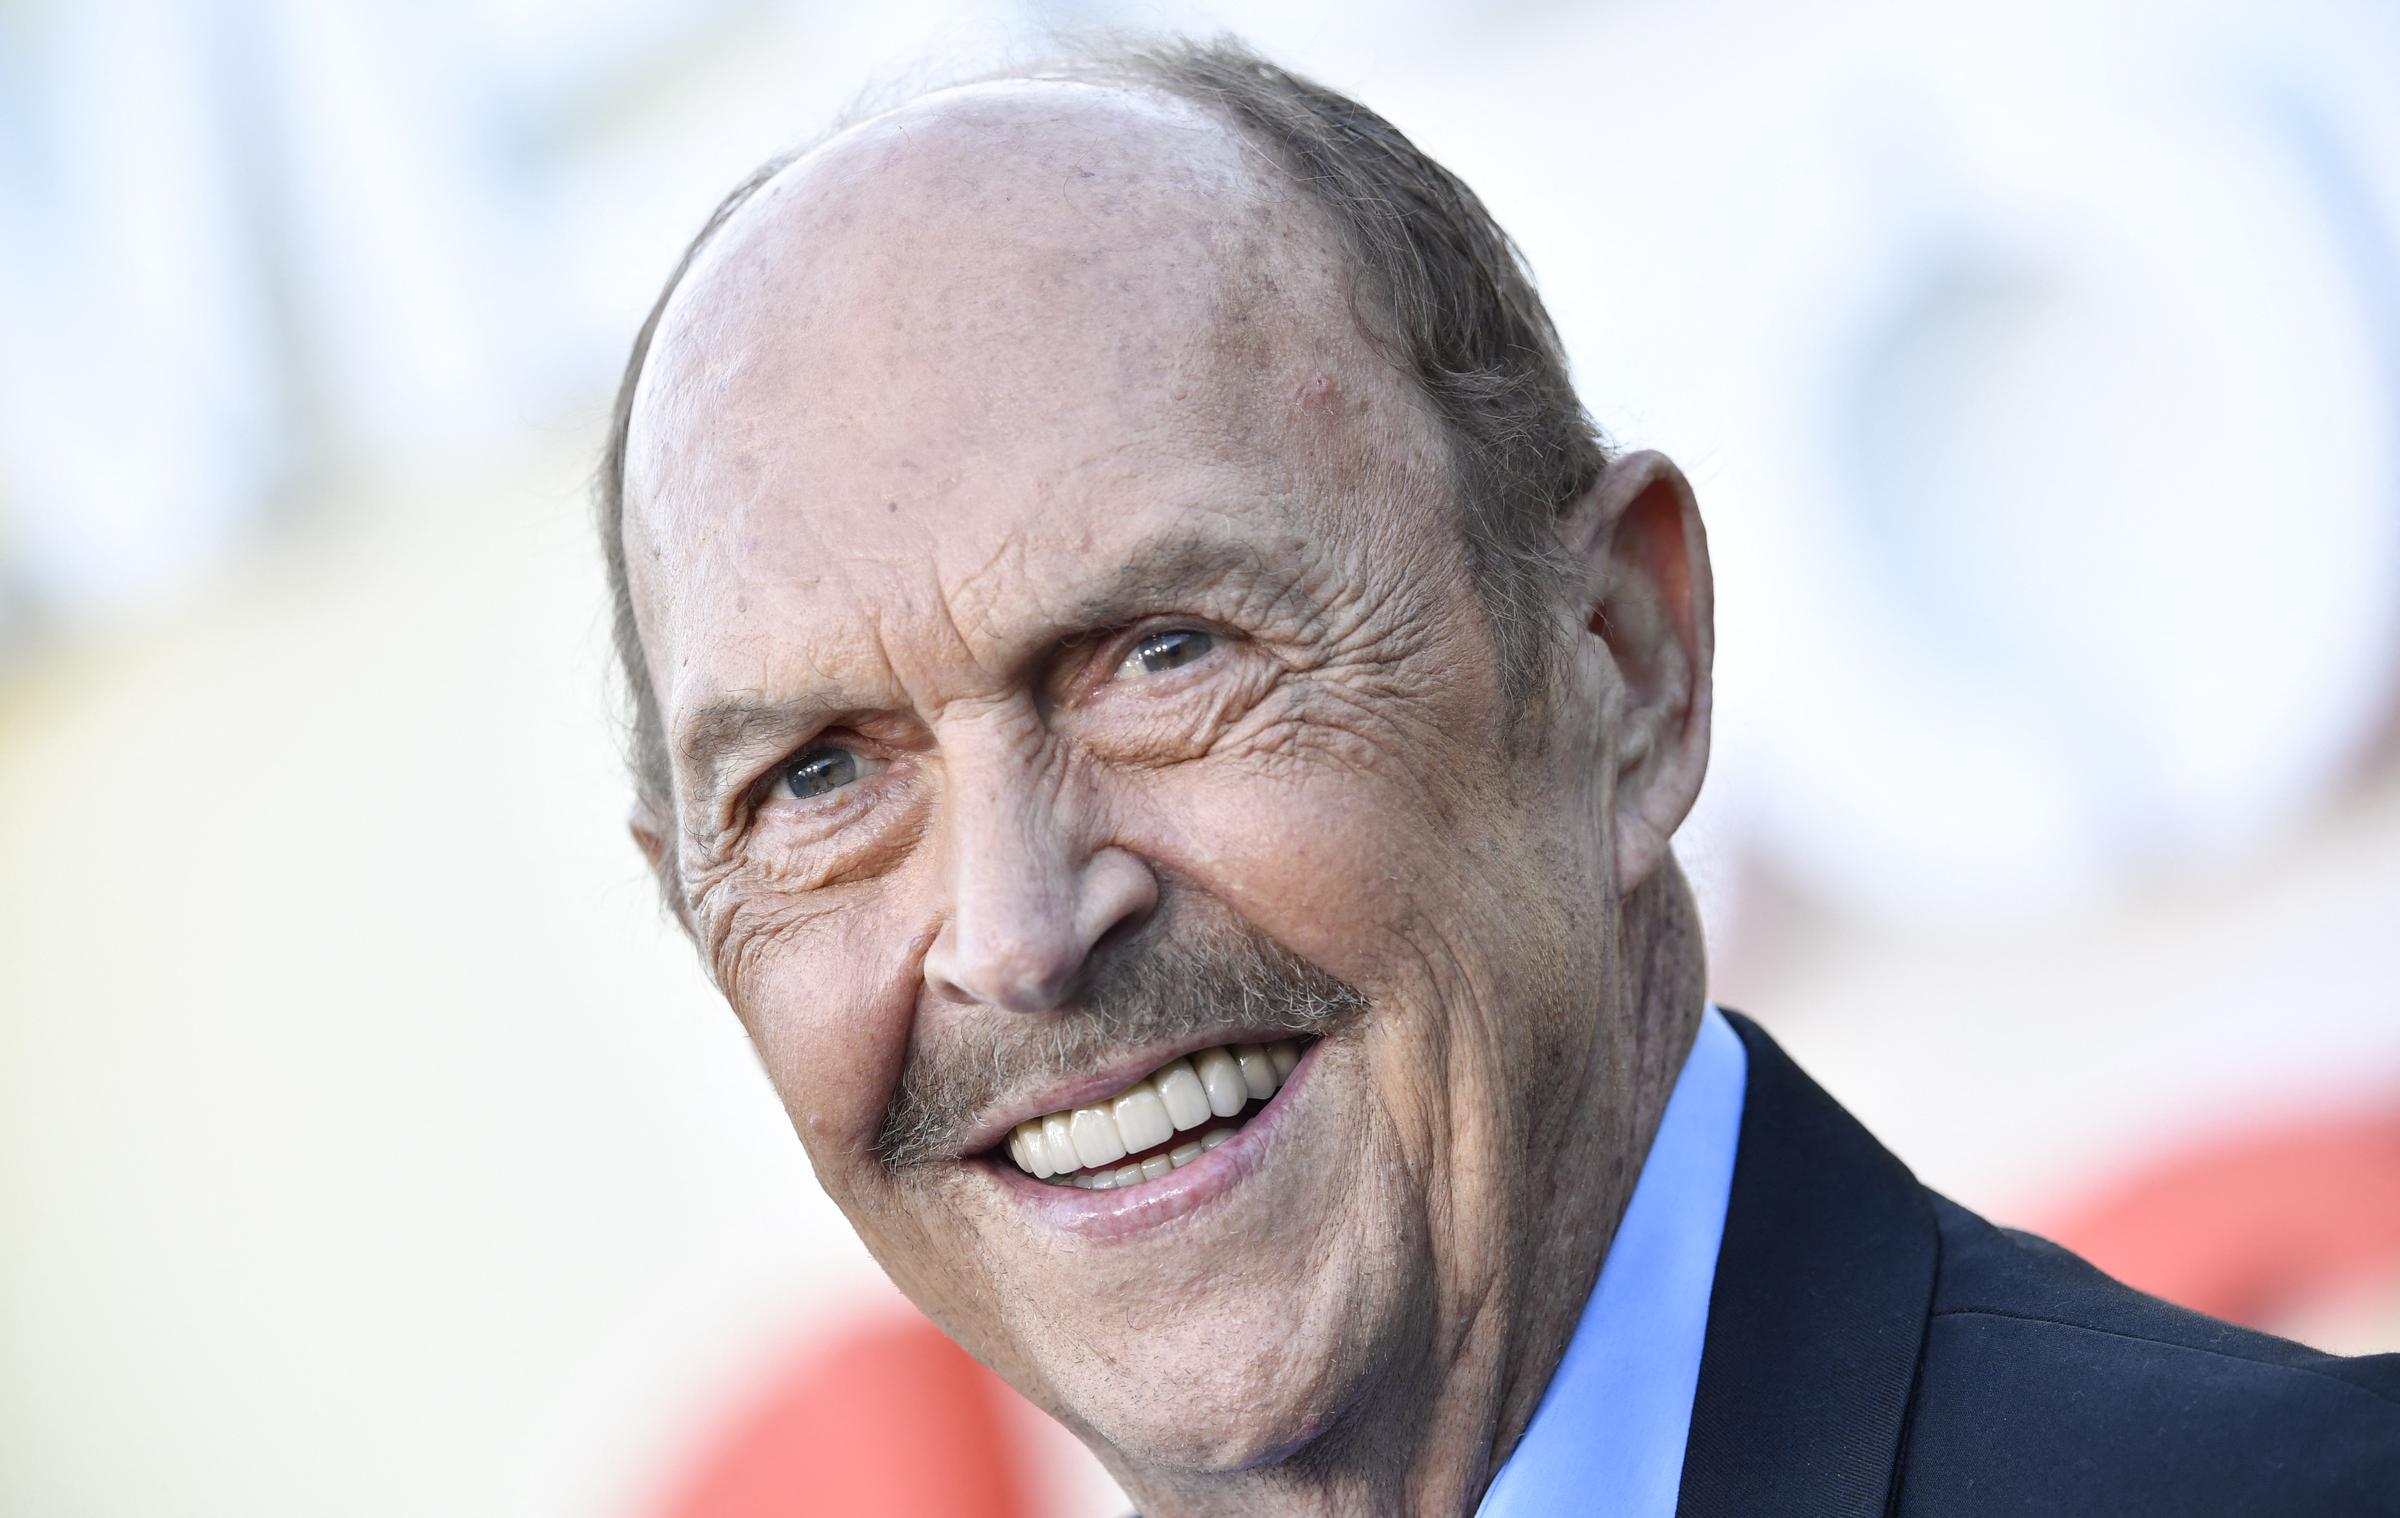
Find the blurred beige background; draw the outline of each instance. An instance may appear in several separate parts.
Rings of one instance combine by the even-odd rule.
[[[749,163],[812,131],[869,80],[991,60],[1061,24],[1227,26],[1382,109],[1484,192],[1542,276],[1604,426],[1680,456],[1698,480],[1721,567],[1721,752],[1686,848],[1710,915],[1717,997],[1754,1013],[1931,1183],[2005,1221],[2064,1227],[2157,1161],[2346,1113],[2400,1116],[2400,105],[2400,19],[2371,4],[2036,4],[1978,24],[1868,0],[1840,4],[1086,5],[44,3],[0,4],[0,1444],[0,1512],[31,1515],[647,1515],[775,1367],[887,1300],[626,844],[586,484],[624,347],[686,236]],[[2400,1248],[2381,1271],[2335,1273],[2259,1312],[2330,1346],[2400,1348]],[[1054,1511],[1114,1512],[1105,1482],[1056,1440],[1037,1444]],[[2372,1167],[2345,1209],[2400,1218],[2400,1174]]]

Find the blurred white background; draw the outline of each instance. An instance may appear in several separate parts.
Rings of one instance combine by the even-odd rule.
[[[475,0],[324,4],[293,0],[0,0],[0,1275],[0,1511],[29,1515],[650,1515],[773,1369],[884,1296],[626,845],[586,488],[624,351],[661,279],[723,189],[869,88],[991,63],[1066,25],[1231,30],[1380,109],[1478,188],[1527,250],[1610,433],[1676,454],[1698,481],[1719,565],[1720,752],[1684,850],[1706,898],[1719,998],[1753,1012],[1931,1183],[2010,1222],[2054,1223],[2151,1160],[2334,1112],[2400,1115],[2400,98],[2400,14],[2379,3],[2096,0],[1965,10],[1869,0],[1147,5]],[[2400,1247],[2381,1270],[2255,1314],[2352,1349],[2400,1347]],[[1112,1512],[1105,1484],[1043,1444],[1052,1511]]]

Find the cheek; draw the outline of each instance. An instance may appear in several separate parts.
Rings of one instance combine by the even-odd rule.
[[[871,1147],[904,1058],[918,984],[904,932],[872,904],[862,902],[830,909],[813,904],[805,915],[753,906],[724,935],[720,983],[828,1190],[847,1191],[858,1166],[877,1167]]]
[[[1237,915],[1301,955],[1348,979],[1348,968],[1335,965],[1341,941],[1365,925],[1346,913],[1347,899],[1368,879],[1388,872],[1378,856],[1380,841],[1369,810],[1343,805],[1345,798],[1312,799],[1306,788],[1265,784],[1228,786],[1213,777],[1196,783],[1162,786],[1146,797],[1134,846],[1219,899]]]
[[[1217,768],[1208,762],[1168,771],[1145,788],[1128,843],[1225,903],[1235,914],[1295,952],[1376,998],[1416,990],[1414,968],[1427,941],[1453,938],[1470,883],[1458,861],[1471,850],[1471,820],[1386,763],[1327,762],[1318,755],[1285,753],[1270,762]]]

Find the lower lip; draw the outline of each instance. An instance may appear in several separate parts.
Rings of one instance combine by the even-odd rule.
[[[1041,1226],[1093,1240],[1119,1239],[1142,1233],[1210,1205],[1263,1166],[1277,1134],[1288,1122],[1326,1039],[1313,1041],[1289,1076],[1264,1107],[1225,1142],[1165,1176],[1110,1190],[1091,1190],[1037,1180],[997,1155],[973,1162],[986,1167],[1017,1203],[1028,1208]]]

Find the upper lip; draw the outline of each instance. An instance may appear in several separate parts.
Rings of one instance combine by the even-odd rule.
[[[1240,1044],[1263,1044],[1314,1036],[1283,1029],[1249,1030],[1236,1029],[1198,1034],[1182,1042],[1156,1046],[1154,1051],[1129,1051],[1113,1057],[1092,1071],[1041,1089],[1037,1094],[994,1108],[994,1114],[971,1131],[961,1151],[962,1156],[979,1154],[998,1145],[1020,1124],[1062,1110],[1093,1103],[1120,1092],[1175,1059],[1207,1049]]]

